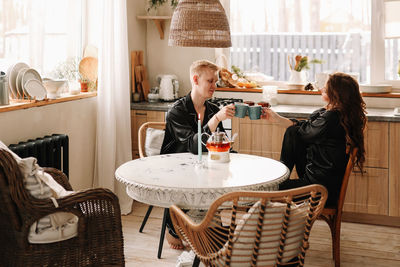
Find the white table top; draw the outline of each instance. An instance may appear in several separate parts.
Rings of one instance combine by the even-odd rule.
[[[164,207],[168,207],[172,204],[176,204],[184,208],[194,208],[203,209],[208,208],[213,201],[222,194],[233,191],[244,190],[277,190],[279,183],[288,178],[289,172],[285,165],[273,159],[251,155],[230,153],[230,163],[216,163],[208,164],[206,154],[203,157],[204,166],[200,167],[196,164],[197,156],[190,153],[177,153],[171,154],[147,157],[130,161],[120,166],[115,173],[116,178],[127,186],[127,193],[133,198],[138,201],[152,205]]]

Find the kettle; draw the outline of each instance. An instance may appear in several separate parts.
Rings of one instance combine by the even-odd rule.
[[[206,133],[202,133],[208,135],[208,139],[205,145],[208,150],[208,162],[213,163],[225,163],[230,161],[229,151],[237,135],[238,134],[235,134],[231,142],[225,133],[226,132],[220,132],[218,127],[217,129],[218,130],[210,135]]]
[[[0,105],[8,105],[9,103],[8,87],[7,80],[7,76],[5,72],[1,71],[0,72]]]
[[[159,97],[161,100],[168,101],[172,101],[178,98],[179,83],[176,75],[162,74],[157,76],[157,81],[159,85]]]

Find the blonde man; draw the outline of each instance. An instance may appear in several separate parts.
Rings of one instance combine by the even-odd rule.
[[[161,150],[161,154],[189,152],[197,155],[198,149],[198,139],[203,137],[203,143],[207,142],[207,136],[200,137],[198,134],[198,118],[199,114],[202,125],[202,132],[210,133],[216,131],[217,127],[221,131],[225,131],[222,125],[223,120],[233,117],[235,112],[234,105],[226,106],[220,109],[215,105],[208,101],[213,95],[218,77],[218,66],[207,60],[200,60],[192,63],[190,70],[190,78],[192,86],[192,90],[189,94],[175,102],[173,106],[169,111],[166,118],[166,124],[165,135]],[[166,236],[168,242],[173,249],[183,249],[183,244],[174,231],[170,218],[167,218],[167,225],[169,232]],[[202,151],[207,152],[206,147],[202,144]]]
[[[198,140],[197,124],[199,114],[202,125],[202,131],[210,134],[218,128],[223,131],[222,121],[233,117],[235,112],[234,105],[225,106],[221,109],[207,100],[211,98],[216,88],[216,83],[218,79],[218,66],[207,60],[200,60],[192,63],[190,70],[190,78],[192,86],[192,90],[189,94],[175,102],[173,106],[167,115],[166,122],[166,129],[164,141],[161,150],[161,154],[188,152],[196,154],[198,148],[197,144]],[[204,135],[204,144],[206,140],[206,135]],[[203,151],[207,151],[203,145]]]

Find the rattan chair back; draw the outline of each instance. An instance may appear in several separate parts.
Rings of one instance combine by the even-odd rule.
[[[166,123],[164,122],[147,122],[143,124],[142,124],[139,129],[138,132],[138,138],[139,150],[139,154],[140,158],[146,157],[147,156],[145,150],[146,131],[147,131],[148,128],[152,128],[164,130],[165,128]]]
[[[181,238],[187,242],[200,260],[207,266],[284,266],[289,263],[303,266],[306,251],[309,247],[308,241],[312,225],[322,210],[327,198],[327,191],[322,185],[312,185],[284,191],[270,192],[253,192],[245,191],[228,193],[219,198],[212,204],[201,224],[194,224],[187,215],[176,206],[169,207],[174,226]]]

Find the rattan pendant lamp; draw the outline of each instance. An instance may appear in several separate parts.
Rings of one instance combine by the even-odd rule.
[[[212,47],[216,48],[231,47],[231,42],[230,27],[224,9],[219,0],[180,0],[173,14],[171,22],[168,45],[171,46],[196,47]]]

